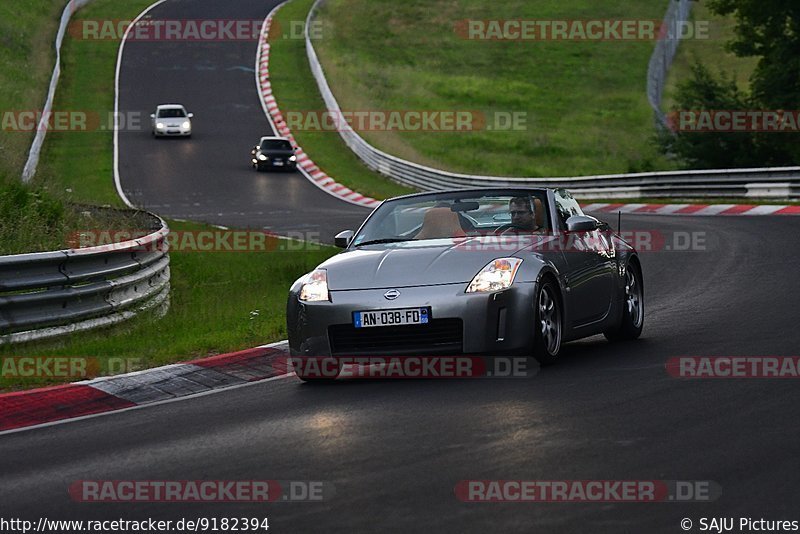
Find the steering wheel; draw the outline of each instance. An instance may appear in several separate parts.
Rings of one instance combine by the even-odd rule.
[[[512,224],[510,223],[506,223],[497,228],[494,232],[495,235],[501,235],[508,231],[509,230],[517,228]]]

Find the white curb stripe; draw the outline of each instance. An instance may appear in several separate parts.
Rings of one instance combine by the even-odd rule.
[[[257,49],[256,64],[256,85],[262,100],[262,107],[273,130],[290,139],[293,145],[297,148],[297,143],[286,125],[272,92],[268,69],[270,45],[268,41],[270,25],[276,12],[285,4],[280,4],[271,11],[263,22]],[[319,186],[328,178],[328,184],[335,183],[334,179],[329,177],[316,166],[307,155],[302,159],[303,165],[298,166],[298,170],[312,183],[327,193],[345,202],[373,209],[380,201],[357,193],[347,188],[339,190]],[[309,174],[309,170],[313,170],[314,174]],[[275,126],[279,121],[280,127]],[[299,155],[297,161],[301,161]]]
[[[742,215],[769,215],[774,213],[786,207],[787,206],[775,205],[761,205],[756,207],[746,212],[742,213]]]
[[[714,215],[731,208],[736,206],[732,204],[719,204],[717,205],[710,205],[695,213],[692,215],[701,215],[706,216],[710,215]]]

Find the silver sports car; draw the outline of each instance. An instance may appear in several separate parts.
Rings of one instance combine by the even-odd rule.
[[[334,360],[363,355],[420,355],[463,354],[476,355],[525,354],[534,356],[542,365],[556,362],[563,342],[602,333],[610,340],[638,338],[643,328],[644,300],[642,268],[636,251],[604,223],[583,214],[577,201],[564,189],[516,188],[512,189],[470,189],[408,195],[386,200],[370,214],[357,233],[347,229],[336,236],[336,245],[346,249],[292,284],[287,307],[287,326],[291,356]],[[303,379],[320,378],[297,373]]]

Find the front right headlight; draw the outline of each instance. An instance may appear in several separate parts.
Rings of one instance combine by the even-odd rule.
[[[265,161],[269,158],[265,155],[260,153],[257,155],[258,160],[263,161]]]
[[[327,271],[324,269],[316,269],[307,276],[300,290],[299,299],[306,302],[329,301],[329,294],[327,280]]]
[[[508,257],[510,258],[499,258],[491,261],[474,277],[467,288],[466,293],[485,292],[490,292],[503,290],[509,288],[513,283],[517,271],[523,260],[518,258]]]
[[[160,122],[159,121],[156,125],[156,128],[159,129],[164,129],[165,127],[164,123]]]

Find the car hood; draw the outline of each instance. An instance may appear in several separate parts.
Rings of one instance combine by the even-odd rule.
[[[187,118],[170,118],[168,119],[156,119],[156,121],[164,124],[168,127],[177,127],[181,126],[185,122],[191,120]]]
[[[319,267],[328,270],[328,286],[331,291],[342,290],[392,288],[459,283],[468,283],[487,263],[496,258],[512,256],[528,244],[514,239],[500,241],[496,238],[469,238],[456,240],[447,239],[404,242],[385,245],[369,245],[344,252],[329,259]]]

